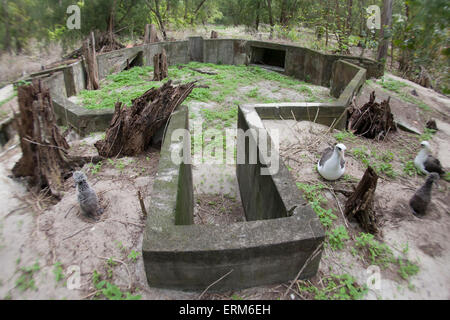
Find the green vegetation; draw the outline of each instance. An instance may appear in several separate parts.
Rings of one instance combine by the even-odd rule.
[[[372,234],[366,233],[360,233],[355,239],[355,244],[357,248],[367,253],[371,264],[375,264],[380,266],[386,269],[391,263],[395,261],[393,253],[391,249],[387,245],[376,240]]]
[[[379,154],[374,149],[372,151],[363,146],[359,148],[353,148],[351,151],[351,155],[362,162],[366,166],[370,166],[379,174],[383,174],[390,178],[395,178],[397,174],[394,170],[391,163],[394,159],[394,154],[388,151],[383,153]]]
[[[95,295],[97,297],[103,297],[109,300],[137,300],[141,299],[141,295],[132,295],[129,291],[124,292],[117,286],[105,280],[102,280],[102,275],[95,270],[94,269],[92,276],[92,282],[97,291]]]
[[[337,220],[337,216],[332,213],[332,209],[325,209],[321,206],[327,203],[327,200],[323,197],[321,193],[324,188],[327,188],[322,184],[305,184],[297,182],[297,187],[304,192],[305,196],[312,208],[319,218],[322,224],[326,229],[332,226],[333,220]]]
[[[321,279],[322,283],[321,287],[312,285],[310,282],[302,281],[299,282],[298,289],[300,293],[308,293],[312,295],[315,300],[355,300],[362,299],[366,295],[368,290],[365,284],[364,286],[357,285],[355,278],[348,274],[343,274],[339,275],[335,274],[330,275]]]
[[[54,265],[54,267],[53,272],[55,276],[55,280],[57,283],[64,279],[64,274],[63,270],[62,265],[60,262],[56,262]]]
[[[339,250],[344,248],[344,243],[345,241],[350,239],[347,230],[345,226],[342,225],[337,227],[330,231],[327,231],[326,233],[328,237],[328,242],[332,249],[335,250]]]
[[[25,291],[29,289],[37,290],[37,288],[35,285],[34,275],[39,271],[40,271],[40,267],[38,261],[31,266],[29,267],[23,267],[19,269],[20,273],[21,273],[19,277],[16,281],[16,287],[21,291]]]

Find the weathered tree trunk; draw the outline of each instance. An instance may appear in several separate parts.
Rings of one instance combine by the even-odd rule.
[[[381,104],[375,102],[375,92],[372,92],[368,103],[364,104],[360,109],[353,105],[349,108],[349,116],[347,128],[356,135],[360,135],[370,139],[378,139],[385,138],[389,132],[398,130],[391,112],[389,102],[390,98],[387,100],[381,102]]]
[[[159,42],[159,37],[158,39],[156,27],[154,24],[146,24],[145,30],[144,41],[145,44]]]
[[[369,166],[365,172],[355,191],[350,196],[346,201],[344,213],[348,218],[355,218],[364,230],[373,234],[378,232],[377,221],[373,206],[374,195],[377,184],[378,176],[374,170]]]
[[[115,111],[109,127],[106,132],[105,139],[98,141],[95,145],[100,155],[105,157],[126,156],[131,156],[139,154],[145,151],[150,144],[151,139],[155,132],[164,125],[172,113],[186,98],[195,86],[195,82],[193,82],[175,87],[169,81],[160,88],[153,88],[144,93],[142,96],[134,100],[131,107],[124,106],[121,102],[117,102],[115,106]]]
[[[377,56],[377,60],[385,62],[387,55],[389,44],[389,38],[386,31],[390,29],[392,22],[392,8],[393,0],[384,0],[382,18],[382,24],[380,32],[380,40],[378,48]]]
[[[43,86],[40,80],[33,80],[32,85],[20,86],[18,89],[19,113],[17,122],[22,152],[22,157],[15,165],[12,171],[15,176],[20,177],[31,177],[30,184],[40,190],[48,188],[52,195],[59,196],[63,188],[64,179],[71,173],[73,164],[67,153],[69,146],[65,139],[60,132],[56,122],[49,90]]]
[[[91,36],[83,42],[83,53],[87,74],[87,90],[95,90],[99,89],[99,82],[98,67],[96,58],[95,41],[94,32],[91,32]]]
[[[270,34],[269,39],[272,39],[273,37],[273,32],[274,24],[272,12],[272,5],[271,0],[265,0],[267,1],[267,5],[269,17],[270,30]]]
[[[217,32],[213,30],[212,29],[210,38],[213,39],[217,39],[218,37],[218,32]]]
[[[154,55],[153,60],[154,66],[154,70],[153,81],[160,81],[168,77],[168,69],[167,58],[166,54],[165,49],[162,49],[162,53]]]

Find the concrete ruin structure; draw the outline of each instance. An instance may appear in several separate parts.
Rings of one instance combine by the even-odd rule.
[[[192,177],[192,166],[188,163],[174,164],[170,156],[171,150],[182,147],[186,141],[170,141],[171,133],[177,129],[189,129],[189,112],[186,106],[180,106],[169,119],[161,149],[159,165],[151,196],[147,199],[148,211],[142,250],[149,286],[181,290],[202,290],[223,276],[209,291],[222,291],[283,282],[294,279],[307,260],[324,240],[325,233],[318,218],[296,185],[288,169],[281,161],[278,173],[271,175],[261,175],[260,170],[265,164],[264,154],[260,152],[257,137],[251,135],[243,143],[254,143],[257,147],[257,163],[236,164],[236,173],[246,220],[224,226],[206,225],[197,225],[193,223],[194,201]],[[184,64],[194,61],[217,64],[236,64],[257,65],[313,84],[329,87],[331,95],[338,99],[330,103],[298,102],[239,105],[237,127],[244,130],[253,129],[265,129],[262,120],[269,119],[279,120],[286,119],[305,120],[314,115],[317,123],[344,129],[346,122],[346,109],[367,78],[383,76],[383,65],[370,59],[348,56],[330,55],[302,47],[267,42],[233,39],[204,39],[199,36],[182,41],[152,43],[97,55],[100,79],[130,67],[152,65],[154,55],[165,49],[169,65]],[[55,112],[61,124],[69,125],[83,135],[93,132],[105,130],[109,125],[114,109],[88,110],[68,100],[86,87],[84,64],[80,61],[37,73],[32,77],[41,77],[51,91]],[[316,274],[321,257],[320,253],[304,268],[299,278],[304,279]]]

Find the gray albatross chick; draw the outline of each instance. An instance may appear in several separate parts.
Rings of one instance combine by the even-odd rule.
[[[433,182],[439,181],[439,175],[433,171],[427,178],[425,184],[419,188],[410,200],[409,203],[414,215],[421,217],[425,215],[428,206],[431,200],[431,193]]]
[[[98,199],[96,194],[94,190],[90,186],[87,181],[87,177],[82,171],[76,171],[73,173],[73,177],[76,184],[77,194],[78,201],[82,212],[86,216],[95,218],[103,213],[103,208],[98,207]]]

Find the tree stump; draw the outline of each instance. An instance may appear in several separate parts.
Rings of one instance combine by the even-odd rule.
[[[175,87],[169,81],[160,88],[152,88],[146,92],[139,98],[132,100],[132,107],[127,107],[118,101],[115,106],[115,111],[109,127],[106,132],[105,139],[98,141],[95,145],[100,155],[105,157],[128,156],[133,156],[144,152],[150,144],[152,136],[166,123],[172,113],[186,98],[195,86],[195,82],[193,82]]]
[[[217,39],[218,37],[218,32],[217,32],[213,30],[212,29],[210,38],[213,39]]]
[[[163,48],[162,53],[154,55],[153,60],[154,66],[154,70],[153,81],[160,81],[168,77],[168,69],[167,58],[165,48],[164,50]]]
[[[91,36],[86,39],[83,43],[82,49],[87,73],[87,90],[95,90],[99,89],[99,80],[98,67],[96,57],[96,50],[94,33],[91,31]]]
[[[357,108],[354,104],[349,108],[349,116],[347,128],[356,135],[363,136],[369,139],[383,139],[387,136],[389,132],[397,130],[393,115],[389,106],[390,97],[380,103],[375,102],[375,91],[373,91],[370,96],[368,103],[364,104],[361,108]]]
[[[159,39],[157,35],[157,31],[155,25],[153,24],[146,24],[145,29],[144,40],[144,44],[159,42]]]
[[[40,80],[34,80],[31,85],[20,86],[18,89],[18,98],[20,114],[17,117],[18,132],[20,139],[20,144],[22,151],[22,157],[15,165],[12,171],[15,177],[31,177],[30,184],[37,187],[39,190],[47,188],[54,195],[58,196],[62,190],[64,179],[68,177],[71,173],[73,164],[67,153],[69,146],[65,139],[60,132],[56,122],[49,90],[43,86]]]
[[[349,218],[355,218],[364,230],[373,234],[378,232],[377,221],[373,206],[374,195],[377,184],[378,176],[374,170],[369,166],[365,172],[355,191],[347,199],[345,206],[344,214]]]

